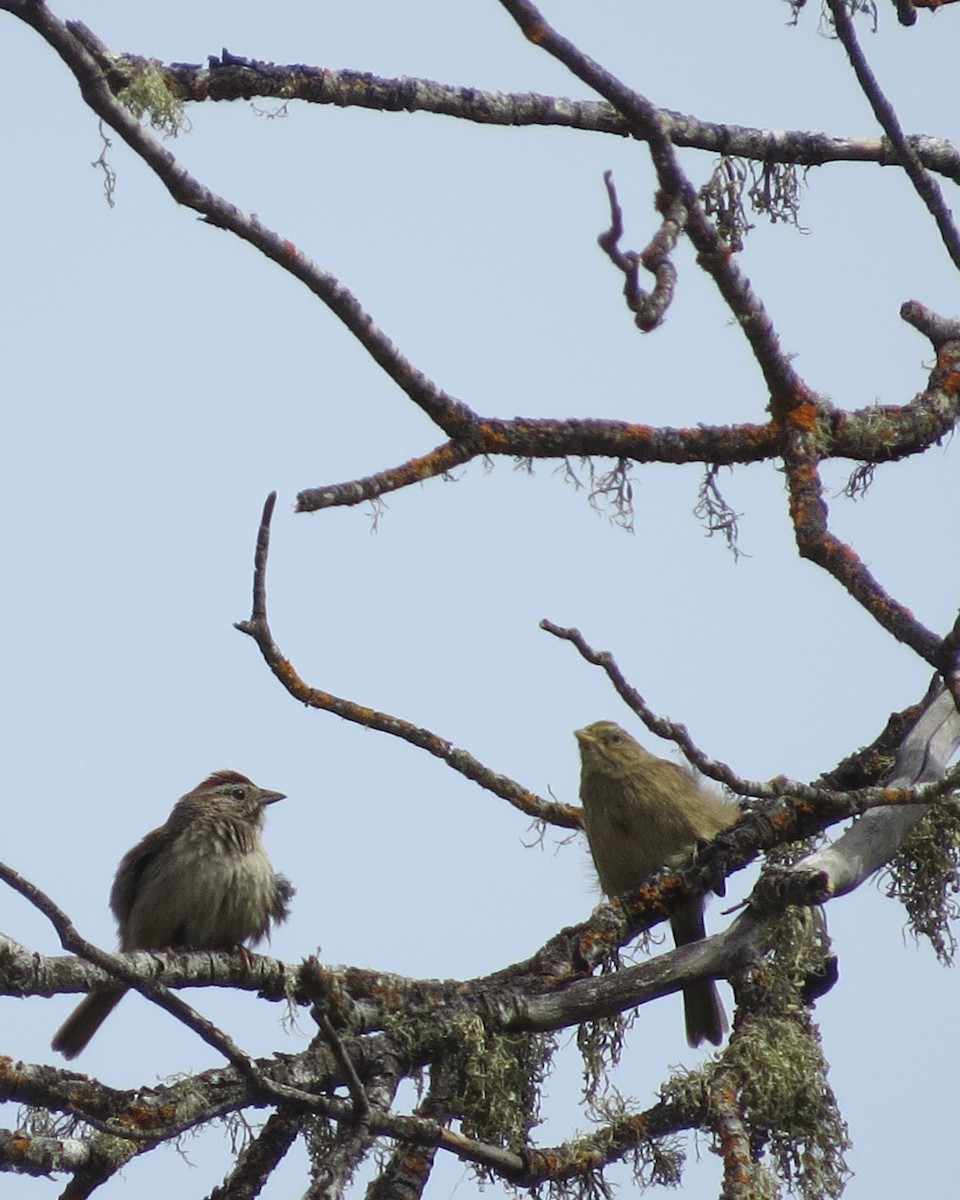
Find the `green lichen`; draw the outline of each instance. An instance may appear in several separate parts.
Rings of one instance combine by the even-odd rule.
[[[789,1016],[766,1014],[750,1018],[748,1028],[737,1034],[723,1057],[724,1066],[737,1080],[739,1095],[756,1150],[764,1148],[786,1186],[805,1200],[824,1200],[841,1196],[849,1173],[844,1156],[850,1145],[847,1128],[840,1115],[835,1097],[826,1079],[828,1068],[824,1059],[819,1034],[810,1020]]]
[[[528,1144],[530,1131],[539,1121],[540,1088],[548,1072],[555,1047],[555,1039],[549,1035],[510,1034],[490,1033],[477,1015],[463,1015],[448,1031],[454,1045],[453,1053],[444,1058],[444,1067],[457,1073],[459,1080],[456,1099],[461,1126],[465,1134],[483,1141],[518,1149]]]
[[[620,1061],[626,1033],[633,1019],[632,1015],[616,1014],[582,1023],[577,1030],[577,1046],[583,1061],[584,1096],[589,1106],[596,1111],[600,1100],[610,1088],[609,1073]]]
[[[151,128],[167,136],[175,136],[185,128],[184,104],[170,90],[164,73],[155,65],[145,62],[137,62],[131,70],[130,60],[124,60],[124,71],[128,80],[127,84],[117,92],[117,99],[139,120],[148,117]]]
[[[719,1105],[718,1097],[733,1107],[749,1136],[751,1161],[742,1183],[744,1200],[770,1200],[781,1193],[781,1184],[803,1200],[838,1200],[849,1174],[844,1155],[850,1146],[847,1130],[826,1079],[827,1071],[818,1034],[809,1020],[767,1013],[738,1024],[738,1029],[722,1057],[697,1071],[676,1073],[663,1088],[663,1098],[691,1114],[691,1123],[717,1130],[723,1127],[731,1114]]]
[[[887,895],[900,900],[906,909],[910,928],[917,939],[924,937],[929,940],[939,960],[945,965],[951,965],[955,956],[957,942],[949,924],[960,915],[956,897],[960,887],[960,814],[956,801],[932,807],[906,837],[898,853],[886,870],[884,880]]]
[[[831,955],[831,948],[823,913],[819,908],[791,907],[779,914],[769,927],[771,946],[767,961],[768,970],[766,978],[768,1002],[777,1013],[805,1020],[807,1011],[804,996],[812,982],[825,977],[828,973],[826,964]]]

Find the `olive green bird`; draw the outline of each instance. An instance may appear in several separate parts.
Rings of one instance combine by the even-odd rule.
[[[616,723],[601,720],[575,732],[581,755],[581,796],[587,838],[602,889],[611,898],[633,890],[649,875],[682,859],[700,843],[709,840],[736,821],[739,811],[701,784],[691,771],[650,753]],[[683,990],[687,1042],[694,1048],[705,1040],[719,1046],[728,1025],[716,987],[711,979],[688,984]],[[703,897],[692,898],[674,913],[670,922],[677,947],[705,937]]]

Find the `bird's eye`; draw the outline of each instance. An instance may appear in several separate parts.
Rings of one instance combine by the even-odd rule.
[[[231,793],[232,797],[238,801],[242,801],[245,796],[244,790],[241,788],[235,788]]]

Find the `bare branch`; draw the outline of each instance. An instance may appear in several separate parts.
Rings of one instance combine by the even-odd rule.
[[[363,479],[304,490],[297,495],[296,506],[298,512],[310,512],[332,507],[355,505],[378,498],[393,491],[442,475],[466,463],[485,451],[459,443],[445,443],[423,456],[412,459],[402,465]]]
[[[554,457],[569,467],[568,458],[610,458],[637,463],[701,464],[714,471],[721,466],[742,465],[779,458],[792,429],[775,420],[762,425],[748,423],[728,426],[660,427],[603,419],[525,419],[501,420],[478,417],[468,444],[452,441],[397,467],[359,480],[318,486],[303,491],[297,496],[296,511],[310,512],[332,507],[356,505],[405,486],[438,476],[477,457],[511,457],[523,462]],[[874,405],[855,411],[825,410],[814,397],[798,411],[797,420],[816,427],[819,459],[848,458],[859,463],[888,463],[926,450],[952,432],[960,413],[960,355],[955,361],[944,354],[930,377],[929,387],[904,405]],[[927,311],[913,301],[911,309]]]
[[[467,778],[504,799],[529,816],[568,828],[576,828],[580,826],[579,810],[566,805],[544,800],[507,777],[490,770],[465,750],[456,747],[436,734],[401,718],[375,710],[310,686],[303,681],[290,661],[284,657],[273,638],[266,612],[266,574],[270,525],[276,495],[272,492],[265,504],[258,532],[253,591],[254,595],[254,610],[249,620],[237,622],[234,626],[255,641],[271,671],[292,697],[309,707],[334,713],[342,718],[401,739],[433,755]]]
[[[695,189],[679,166],[667,115],[639,93],[633,91],[551,27],[531,0],[500,0],[528,40],[556,58],[574,74],[616,107],[630,123],[632,133],[646,140],[663,195],[658,202],[660,210],[683,214],[683,228],[698,253],[698,263],[712,278],[747,340],[768,385],[773,406],[792,406],[807,390],[793,369],[787,356],[782,350],[773,325],[747,279],[736,264],[729,249],[706,214]]]
[[[949,343],[960,343],[960,321],[956,318],[947,318],[935,313],[918,301],[913,300],[905,302],[901,307],[900,314],[905,322],[912,325],[929,339],[938,352]]]
[[[638,136],[626,118],[612,104],[531,93],[502,93],[413,77],[385,78],[366,71],[344,70],[300,64],[277,64],[230,55],[225,60],[212,55],[207,66],[183,63],[157,64],[179,100],[197,103],[247,100],[256,97],[348,108],[357,107],[388,113],[429,112],[484,125],[511,127],[557,127],[624,138]],[[836,136],[804,130],[778,131],[713,122],[664,108],[670,140],[676,145],[716,154],[728,154],[760,163],[817,166],[835,162],[870,162],[891,166],[890,146],[883,140]],[[925,168],[960,182],[960,156],[950,141],[915,135],[908,140]]]
[[[597,237],[598,243],[613,264],[624,276],[624,295],[629,309],[636,314],[635,323],[642,332],[652,331],[662,323],[673,297],[678,274],[669,256],[675,248],[681,231],[683,215],[681,206],[675,203],[668,207],[659,231],[641,253],[620,250],[619,242],[623,234],[622,212],[612,178],[612,171],[606,171],[604,176],[611,212],[611,227]],[[641,265],[655,276],[655,286],[649,294],[639,286],[639,269]]]
[[[470,429],[475,418],[468,407],[447,394],[411,364],[364,310],[355,296],[336,278],[281,235],[265,228],[255,215],[245,213],[204,186],[184,168],[115,96],[89,47],[100,43],[81,23],[63,23],[43,5],[11,0],[0,8],[8,8],[39,33],[60,56],[76,78],[87,105],[105,121],[155,173],[176,202],[201,214],[207,223],[230,232],[250,244],[301,282],[342,321],[377,363],[412,400],[451,437],[459,437]]]
[[[880,585],[853,548],[833,534],[828,527],[828,511],[818,467],[821,455],[818,428],[818,406],[812,401],[805,407],[796,410],[789,416],[791,431],[787,436],[783,452],[790,497],[790,510],[799,552],[831,574],[871,615],[878,624],[898,640],[909,646],[935,669],[939,666],[942,652],[942,640],[915,618],[909,609],[892,598]]]
[[[864,55],[856,35],[847,0],[827,0],[837,35],[843,45],[862,90],[913,186],[935,220],[945,247],[956,267],[960,268],[960,236],[939,186],[922,164],[902,129],[894,109],[884,94]]]

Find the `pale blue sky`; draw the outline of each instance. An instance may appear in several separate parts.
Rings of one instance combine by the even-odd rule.
[[[2,857],[66,907],[86,937],[115,944],[106,897],[118,858],[208,771],[230,766],[290,796],[268,816],[273,861],[299,886],[293,917],[274,939],[273,953],[431,976],[474,976],[527,956],[561,926],[584,919],[597,899],[580,842],[529,850],[527,819],[410,746],[294,705],[231,623],[248,615],[253,542],[265,493],[279,491],[269,581],[275,637],[310,683],[425,725],[540,793],[575,801],[579,769],[572,729],[601,717],[629,720],[603,676],[537,627],[542,617],[579,626],[595,646],[610,649],[655,710],[686,723],[700,746],[748,777],[813,777],[877,734],[889,714],[921,696],[929,671],[794,550],[781,474],[768,464],[720,477],[726,498],[743,515],[739,563],[696,523],[697,469],[654,468],[635,472],[636,533],[615,529],[545,462],[529,477],[503,461],[391,496],[375,536],[365,510],[293,516],[295,492],[391,467],[443,440],[321,306],[273,264],[177,207],[116,137],[109,156],[119,181],[112,211],[91,165],[102,144],[65,68],[32,32],[0,13],[0,125],[6,170],[0,229],[0,303],[7,410],[2,466],[4,497],[3,779],[9,810]],[[344,281],[409,358],[445,388],[488,415],[610,416],[668,425],[763,419],[765,395],[743,339],[683,248],[679,292],[664,329],[642,337],[623,308],[618,277],[594,243],[608,220],[602,171],[614,169],[632,246],[652,234],[651,173],[642,145],[572,131],[484,128],[443,118],[295,106],[274,121],[241,104],[189,108],[192,129],[170,146],[204,182],[291,239]],[[949,315],[960,312],[956,276],[903,176],[872,166],[832,166],[809,172],[801,217],[808,233],[758,223],[741,259],[803,376],[841,407],[906,402],[925,385],[931,347],[897,315],[911,297]],[[855,1143],[849,1200],[949,1194],[960,982],[903,934],[904,914],[871,884],[829,908],[842,979],[818,1007],[833,1082]],[[113,0],[80,0],[58,15],[82,20],[113,49],[190,62],[220,51],[509,90],[585,96],[586,89],[521,37],[495,0],[130,5]],[[557,26],[654,101],[710,120],[876,136],[839,46],[818,33],[812,4],[796,29],[777,0],[688,0],[668,5],[545,3]],[[943,528],[957,508],[956,449],[882,469],[865,501],[832,500],[833,518],[891,592],[937,631],[950,627],[960,598],[960,567]],[[959,13],[948,9],[906,31],[883,6],[879,34],[860,33],[907,131],[960,139],[955,66]],[[214,1064],[217,1057],[163,1014],[130,997],[76,1065],[120,1087]],[[222,1177],[229,1153],[219,1130],[186,1145],[193,1171],[172,1151],[134,1163],[100,1195],[202,1195]],[[683,1043],[678,999],[643,1010],[618,1080],[644,1106],[671,1065],[699,1060]],[[274,1010],[248,999],[196,993],[192,998],[255,1053],[301,1046]],[[3,1002],[4,1053],[40,1062],[71,1000]],[[579,1125],[576,1074],[567,1062],[552,1084],[542,1142],[560,1141]],[[43,952],[58,952],[52,930],[20,899],[0,890],[0,928]],[[720,1164],[704,1147],[685,1196],[716,1196]],[[4,1179],[4,1196],[54,1197],[62,1183]],[[462,1174],[456,1163],[439,1173],[429,1195],[447,1197]],[[265,1196],[297,1194],[293,1168]],[[712,164],[687,152],[683,161],[698,181]],[[922,1137],[922,1171],[904,1150]]]

